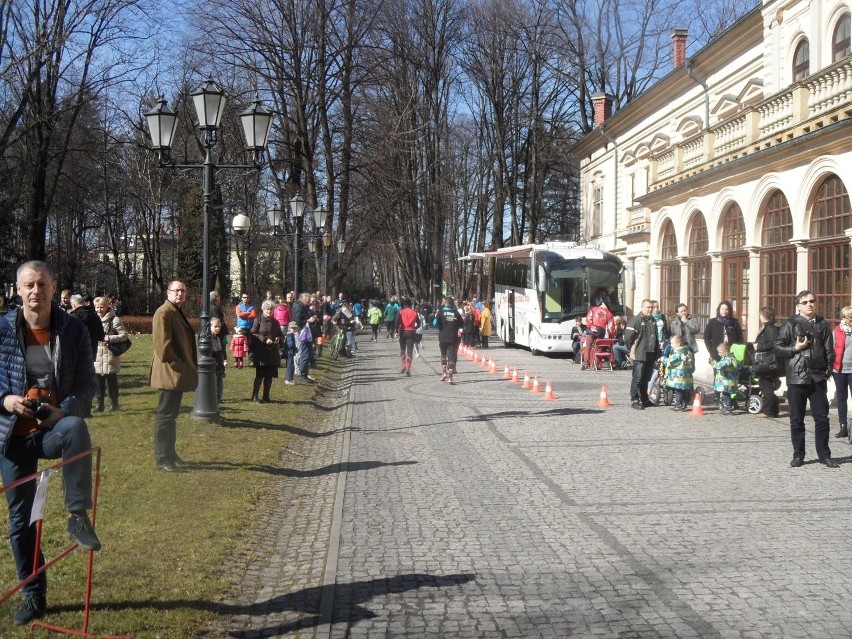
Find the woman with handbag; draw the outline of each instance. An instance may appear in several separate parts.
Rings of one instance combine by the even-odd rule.
[[[119,410],[119,394],[117,376],[121,368],[121,356],[129,348],[130,342],[128,333],[122,321],[111,306],[107,297],[99,297],[94,300],[95,310],[102,323],[104,335],[104,341],[98,342],[96,356],[94,364],[98,382],[98,388],[96,412],[104,412],[105,395],[108,389],[110,400],[110,412]]]
[[[765,307],[760,310],[761,325],[754,344],[755,350],[754,362],[752,366],[752,372],[757,376],[763,402],[761,417],[777,418],[779,414],[778,400],[775,394],[775,384],[780,375],[774,350],[779,328],[776,322],[775,310],[769,307]]]

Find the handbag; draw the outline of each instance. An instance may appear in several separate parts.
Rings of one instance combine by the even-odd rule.
[[[127,352],[133,344],[129,338],[127,340],[119,342],[108,342],[107,347],[111,353],[115,356],[120,356]]]
[[[775,372],[779,369],[776,357],[774,351],[757,351],[754,355],[754,359],[751,369],[753,373],[759,374]]]

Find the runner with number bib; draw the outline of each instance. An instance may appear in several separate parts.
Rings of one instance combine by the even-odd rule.
[[[453,377],[456,372],[457,355],[463,327],[463,319],[455,305],[453,297],[448,296],[443,299],[443,306],[437,311],[434,323],[439,332],[439,343],[441,355],[441,364],[442,370],[441,381],[447,381],[450,385],[454,384]]]

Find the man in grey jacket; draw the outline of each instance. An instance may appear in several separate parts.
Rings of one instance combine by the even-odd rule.
[[[816,315],[816,298],[813,292],[804,289],[796,297],[798,315],[788,318],[780,328],[775,344],[775,355],[784,360],[787,386],[793,456],[790,466],[795,468],[803,466],[805,455],[805,426],[804,421],[806,406],[809,401],[815,425],[815,446],[819,462],[830,468],[839,468],[838,462],[832,460],[829,445],[830,426],[829,421],[829,406],[827,394],[827,380],[831,375],[834,353],[832,331],[825,319]]]
[[[649,299],[644,299],[641,305],[641,312],[633,317],[626,326],[624,336],[624,344],[633,354],[634,366],[632,371],[631,390],[631,407],[637,409],[643,409],[653,405],[648,396],[648,386],[654,370],[656,361],[660,355],[660,346],[658,338],[656,321],[652,318],[653,302]]]

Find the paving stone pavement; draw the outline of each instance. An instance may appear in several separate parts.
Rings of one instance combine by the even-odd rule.
[[[427,334],[423,357],[415,359],[411,377],[400,376],[396,343],[363,341],[352,371],[350,396],[333,398],[329,422],[304,439],[301,477],[283,477],[270,501],[265,543],[235,577],[235,594],[223,611],[234,613],[225,636],[362,637],[852,637],[852,613],[845,604],[852,584],[852,560],[842,550],[850,520],[851,447],[832,438],[836,471],[814,462],[812,429],[807,440],[811,459],[800,469],[790,469],[791,447],[786,419],[761,419],[744,413],[728,419],[709,407],[702,418],[660,407],[639,411],[629,408],[629,372],[584,372],[563,358],[535,357],[519,349],[491,348],[500,369],[506,364],[553,381],[558,401],[547,401],[463,359],[455,387],[440,382],[435,334]],[[607,384],[613,407],[596,408],[602,384]]]

